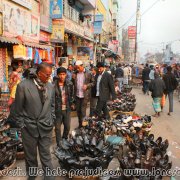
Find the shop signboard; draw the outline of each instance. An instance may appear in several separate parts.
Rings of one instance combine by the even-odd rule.
[[[102,32],[102,21],[98,21],[96,22],[95,20],[94,25],[94,34],[101,34]]]
[[[14,37],[21,36],[23,40],[31,42],[39,42],[39,26],[40,21],[38,16],[33,15],[27,10],[14,4],[4,0],[3,3],[3,35],[7,37]]]
[[[64,20],[53,20],[53,25],[51,37],[51,41],[54,42],[64,42]]]
[[[131,39],[135,39],[136,37],[136,26],[129,26],[128,29],[128,38]]]
[[[63,0],[50,0],[50,14],[52,19],[62,19],[63,11]]]
[[[11,0],[18,4],[29,9],[33,9],[32,8],[31,0]]]
[[[50,0],[41,0],[40,3],[40,29],[44,31],[50,32],[51,34],[52,30],[52,20],[50,16]]]
[[[84,38],[84,28],[81,26],[68,19],[64,17],[63,18],[65,22],[65,29],[77,35],[83,36]]]
[[[46,42],[50,42],[50,34],[44,31],[40,31],[40,41]]]
[[[104,21],[104,16],[102,14],[99,14],[95,15],[95,21]]]

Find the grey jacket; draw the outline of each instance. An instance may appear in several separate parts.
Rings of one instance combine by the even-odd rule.
[[[32,79],[27,79],[23,81],[17,86],[16,96],[15,97],[15,101],[12,106],[10,113],[10,117],[14,120],[15,120],[17,125],[22,128],[25,127],[28,131],[33,137],[37,137],[40,135],[41,137],[48,136],[50,135],[53,128],[55,117],[55,97],[54,99],[55,92],[53,86],[49,83],[48,82],[46,86],[48,91],[48,96],[44,104],[41,103],[41,101],[38,90]]]

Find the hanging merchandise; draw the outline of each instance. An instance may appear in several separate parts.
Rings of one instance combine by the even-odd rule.
[[[25,61],[26,57],[26,47],[22,45],[14,45],[13,48],[13,57],[16,59],[24,59]]]
[[[72,44],[76,44],[76,41],[77,39],[75,35],[73,35],[72,38]]]
[[[7,75],[6,72],[6,65],[8,65],[8,63],[6,63],[7,59],[7,49],[5,48],[0,48],[0,79],[1,83],[7,81],[6,76]]]
[[[64,36],[64,42],[68,43],[68,37],[69,39],[67,32]]]
[[[49,49],[48,48],[45,52],[45,61],[50,64],[53,64],[52,57],[52,51]]]
[[[33,49],[30,47],[26,47],[26,56],[27,60],[31,59],[29,60],[33,59]]]
[[[36,64],[40,64],[42,62],[41,58],[39,54],[39,50],[37,49],[35,49],[34,60],[35,65]]]
[[[82,42],[81,43],[81,38],[78,38],[77,42],[78,46],[81,46]]]

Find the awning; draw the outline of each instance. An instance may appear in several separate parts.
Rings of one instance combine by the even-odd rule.
[[[22,42],[16,38],[12,38],[8,37],[0,36],[0,42],[6,43],[17,44],[24,44],[22,45],[36,48],[45,49],[49,49],[53,50],[54,48],[50,45],[43,45],[35,43],[27,42]]]
[[[42,49],[49,49],[54,50],[54,48],[50,45],[43,45],[35,43],[25,42],[21,43],[26,46],[37,48]]]
[[[12,38],[0,36],[0,42],[6,43],[17,44],[21,44],[21,43],[18,39],[14,38]]]

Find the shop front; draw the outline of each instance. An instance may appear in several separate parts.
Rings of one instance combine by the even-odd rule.
[[[90,27],[86,26],[82,26],[64,17],[65,26],[64,45],[64,51],[67,56],[69,60],[69,63],[74,63],[76,59],[77,60],[82,60],[86,66],[90,61],[91,60],[93,60],[93,29],[90,25]]]

